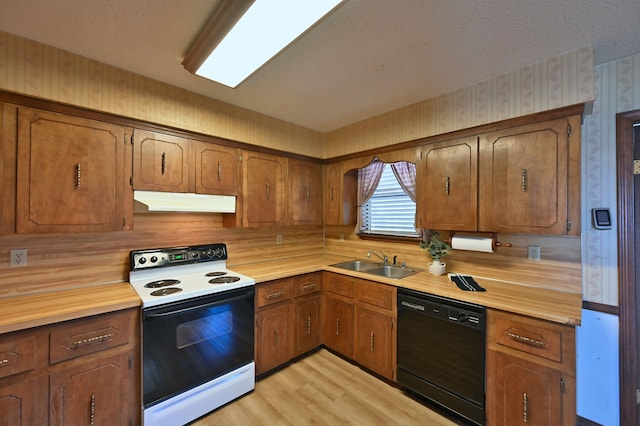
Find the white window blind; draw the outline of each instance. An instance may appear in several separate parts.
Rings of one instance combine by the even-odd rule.
[[[374,194],[367,203],[362,206],[361,233],[390,235],[401,236],[417,236],[414,223],[415,221],[416,205],[400,186],[389,164],[386,164],[384,170],[377,188]]]

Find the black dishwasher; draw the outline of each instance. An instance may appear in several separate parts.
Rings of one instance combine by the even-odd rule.
[[[400,385],[446,408],[472,422],[481,425],[485,423],[485,311],[484,307],[437,296],[405,289],[399,289],[397,298],[398,306],[398,338],[397,359],[398,365],[397,378]]]

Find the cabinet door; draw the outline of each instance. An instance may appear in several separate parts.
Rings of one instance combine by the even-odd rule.
[[[265,309],[257,313],[257,325],[256,366],[257,374],[261,374],[287,362],[291,357],[290,352],[291,340],[290,342],[291,318],[291,305],[287,304],[281,306]]]
[[[392,317],[357,306],[356,323],[355,360],[360,364],[392,380],[392,340],[391,336],[392,330]]]
[[[354,328],[354,304],[350,303],[330,297],[325,297],[323,307],[323,340],[325,345],[339,353],[349,358],[353,358]]]
[[[303,224],[312,225],[320,225],[322,222],[322,191],[321,168],[319,164],[304,161],[292,160],[288,160],[288,173],[287,177],[289,185],[288,197],[289,211],[289,223],[293,225],[299,225]]]
[[[294,357],[315,348],[319,343],[320,296],[302,298],[296,301],[295,306],[295,352]]]
[[[236,149],[202,142],[195,142],[195,176],[196,192],[204,194],[227,195],[238,195],[238,154]]]
[[[134,133],[134,147],[133,188],[137,190],[143,190],[173,192],[189,192],[190,164],[191,147],[192,140],[147,131],[137,130]]]
[[[133,385],[136,381],[129,366],[129,353],[125,353],[102,359],[53,374],[50,379],[50,425],[78,425],[82,424],[113,425],[134,424],[137,418],[135,413],[140,409],[130,402],[134,398]]]
[[[324,174],[325,175],[324,192],[324,225],[340,225],[341,196],[340,181],[340,166],[336,164],[331,164],[326,166]]]
[[[422,161],[417,184],[419,193],[417,209],[419,227],[442,230],[466,230],[475,231],[477,227],[477,160],[478,144],[476,136],[426,146],[422,153]]]
[[[493,409],[487,409],[490,416],[489,423],[499,425],[525,425],[529,426],[544,425],[562,425],[562,373],[557,370],[531,362],[498,351],[490,351],[489,360],[493,360],[487,368],[495,372],[495,389],[487,388],[488,402],[493,401]]]
[[[283,202],[285,175],[285,158],[250,152],[244,152],[243,157],[243,226],[248,227],[274,226],[279,225],[283,222]]]
[[[46,419],[37,415],[36,411],[38,394],[47,391],[42,389],[38,392],[35,379],[31,378],[9,385],[0,386],[0,426],[6,426],[46,424]]]
[[[18,147],[16,224],[17,232],[94,232],[120,230],[132,222],[132,214],[125,213],[125,170],[131,170],[125,163],[125,129],[116,125],[55,113],[20,108],[18,115]]]
[[[480,204],[479,231],[487,231],[519,233],[567,234],[568,142],[568,120],[562,119],[490,133],[481,137],[479,166],[480,174]]]

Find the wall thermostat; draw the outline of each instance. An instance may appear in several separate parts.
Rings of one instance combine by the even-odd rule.
[[[609,208],[592,208],[592,219],[594,228],[598,230],[608,230],[612,228],[612,223],[611,216]]]

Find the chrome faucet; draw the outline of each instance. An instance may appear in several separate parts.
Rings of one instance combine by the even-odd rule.
[[[373,250],[369,250],[367,253],[367,258],[371,258],[371,254],[373,254],[377,257],[382,260],[385,265],[389,264],[388,263],[388,256],[386,255],[381,251],[377,252]]]

